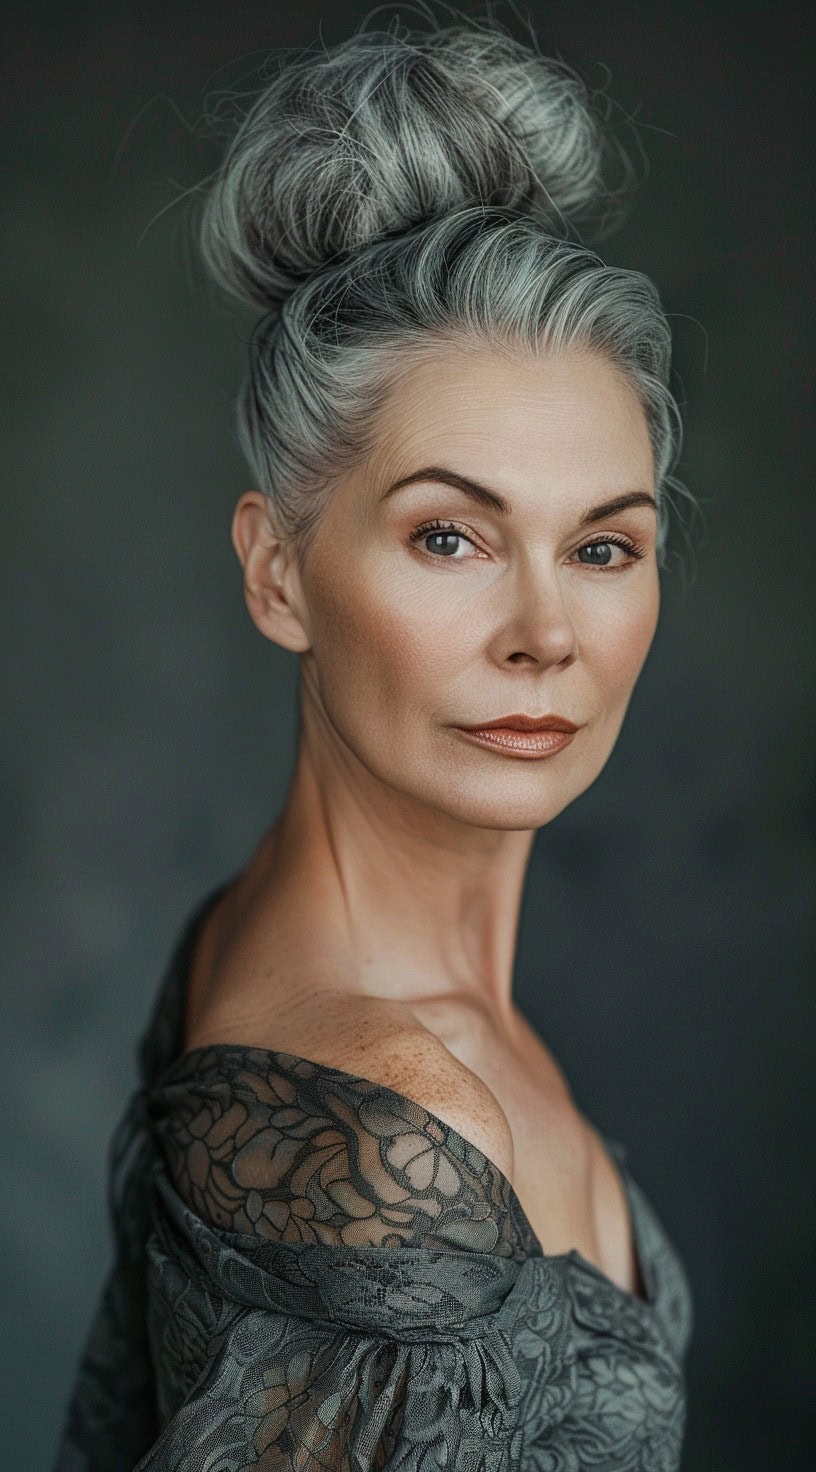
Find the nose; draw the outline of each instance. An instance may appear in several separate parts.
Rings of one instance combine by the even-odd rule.
[[[574,659],[577,652],[577,635],[574,620],[566,603],[555,573],[537,573],[528,568],[525,572],[520,571],[515,581],[512,598],[512,607],[496,637],[502,661],[514,664],[531,663],[547,667],[559,665]]]

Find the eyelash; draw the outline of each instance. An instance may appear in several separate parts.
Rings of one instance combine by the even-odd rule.
[[[434,532],[450,532],[462,537],[476,547],[476,544],[468,533],[456,523],[435,520],[423,524],[412,531],[409,538],[412,543],[419,543],[423,538]],[[576,553],[584,546],[611,544],[623,547],[634,560],[642,559],[646,554],[644,549],[627,537],[613,534],[589,540],[576,549]],[[600,572],[616,572],[632,564],[627,563],[609,567],[587,564],[578,564]],[[449,559],[425,552],[427,557],[440,562]]]

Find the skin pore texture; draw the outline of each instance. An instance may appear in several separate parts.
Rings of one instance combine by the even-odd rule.
[[[546,1253],[579,1250],[622,1287],[637,1292],[638,1274],[622,1181],[593,1127],[576,1106],[557,1061],[512,1001],[513,968],[524,878],[535,833],[591,785],[611,754],[656,629],[659,607],[655,509],[642,503],[582,524],[591,509],[635,491],[656,495],[646,416],[629,381],[602,355],[576,346],[537,359],[449,346],[410,366],[382,415],[373,455],[334,486],[303,565],[276,535],[267,500],[258,490],[243,494],[231,527],[250,613],[261,634],[301,656],[301,731],[286,806],[201,930],[188,979],[186,1046],[232,1041],[289,1052],[375,1080],[414,1098],[480,1147],[509,1178]],[[538,761],[476,746],[454,728],[516,713],[564,715],[580,727],[566,747]],[[445,468],[489,488],[509,504],[505,514],[431,478],[384,495],[394,482],[427,467]],[[549,971],[541,955],[542,987],[569,984]],[[424,522],[456,524],[429,530],[411,540]]]

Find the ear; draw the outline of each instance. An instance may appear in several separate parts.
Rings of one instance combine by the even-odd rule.
[[[269,499],[256,489],[241,494],[234,511],[231,529],[232,542],[243,569],[245,599],[250,615],[260,632],[283,647],[298,653],[306,652],[311,646],[305,602],[298,571],[291,547],[277,530]]]

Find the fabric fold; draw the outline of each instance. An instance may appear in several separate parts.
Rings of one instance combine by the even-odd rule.
[[[352,1248],[310,1243],[284,1243],[212,1227],[192,1212],[170,1183],[160,1163],[152,1170],[158,1210],[154,1210],[151,1243],[153,1255],[159,1242],[166,1256],[182,1263],[190,1277],[205,1277],[210,1286],[238,1305],[335,1323],[361,1333],[371,1333],[398,1340],[465,1339],[488,1333],[497,1314],[506,1303],[524,1266],[510,1260],[473,1252],[437,1251],[426,1248],[362,1247]]]
[[[450,1320],[439,1328],[426,1304],[422,1325],[411,1310],[408,1331],[400,1333],[389,1306],[389,1289],[403,1295],[406,1279],[386,1278],[384,1292],[370,1257],[387,1255],[388,1249],[357,1249],[361,1271],[368,1262],[367,1279],[375,1283],[379,1316],[377,1333],[370,1313],[352,1313],[341,1290],[347,1321],[330,1320],[316,1312],[293,1313],[289,1290],[304,1287],[252,1262],[223,1242],[220,1247],[240,1263],[241,1286],[236,1294],[236,1276],[202,1279],[200,1257],[180,1258],[175,1233],[167,1235],[165,1222],[152,1236],[148,1247],[151,1342],[153,1356],[162,1366],[159,1438],[138,1464],[138,1472],[196,1472],[211,1465],[227,1472],[344,1468],[358,1472],[384,1467],[490,1466],[497,1472],[513,1467],[510,1448],[519,1431],[524,1387],[510,1340],[517,1307],[507,1295],[490,1320],[483,1314],[458,1332]],[[299,1263],[311,1254],[337,1251],[302,1245],[287,1250]],[[318,1309],[314,1296],[300,1307]]]

